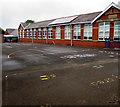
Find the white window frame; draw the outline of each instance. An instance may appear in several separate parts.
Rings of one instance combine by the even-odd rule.
[[[48,30],[48,39],[52,39],[52,27],[49,27]]]
[[[71,26],[70,25],[66,25],[65,28],[65,32],[64,30],[65,35],[65,39],[70,40],[71,38]]]
[[[74,25],[74,26],[73,39],[76,40],[80,40],[81,36],[81,25],[79,24],[78,24]]]
[[[20,38],[24,38],[24,30],[20,30]]]
[[[36,29],[34,27],[33,34],[33,38],[36,38]]]
[[[98,39],[100,41],[105,41],[105,39],[108,39],[110,35],[110,22],[108,21],[104,22],[100,22],[99,25]]]
[[[84,27],[84,40],[92,40],[92,24],[85,24]]]
[[[56,26],[56,34],[55,32],[56,36],[56,39],[61,39],[61,30],[60,26]]]
[[[38,38],[41,39],[42,37],[41,32],[41,28],[39,28],[38,31]]]
[[[119,41],[120,43],[120,21],[115,21],[114,24],[114,41]]]
[[[26,38],[29,38],[29,30],[27,28],[26,33]]]
[[[45,28],[43,28],[43,39],[46,39],[47,37],[47,29]]]
[[[30,38],[33,38],[33,32],[31,28],[30,31]]]

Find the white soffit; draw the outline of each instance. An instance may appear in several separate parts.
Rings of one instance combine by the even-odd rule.
[[[70,22],[78,16],[72,16],[70,17],[60,18],[55,20],[48,25],[57,24],[66,23]]]
[[[16,37],[18,36],[12,35],[4,35],[4,37]]]

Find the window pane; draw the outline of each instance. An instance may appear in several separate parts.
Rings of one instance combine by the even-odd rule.
[[[115,25],[120,25],[120,21],[115,21]]]

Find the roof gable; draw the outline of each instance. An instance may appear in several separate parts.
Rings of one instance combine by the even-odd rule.
[[[9,34],[10,34],[16,29],[6,29],[6,33]]]
[[[9,35],[17,35],[18,34],[18,30],[16,29],[6,29],[6,34]]]
[[[23,29],[24,29],[30,25],[32,23],[20,23],[19,28],[18,26],[18,30],[20,27],[21,25]]]
[[[106,9],[103,9],[105,10],[98,15],[98,16],[93,19],[92,23],[93,23],[106,12],[112,7],[114,7],[120,10],[120,6],[116,5],[113,1]]]

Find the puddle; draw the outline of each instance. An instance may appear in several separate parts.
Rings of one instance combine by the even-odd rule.
[[[109,55],[110,58],[114,58],[114,56],[113,55]]]
[[[6,46],[6,48],[12,48],[12,46]]]

